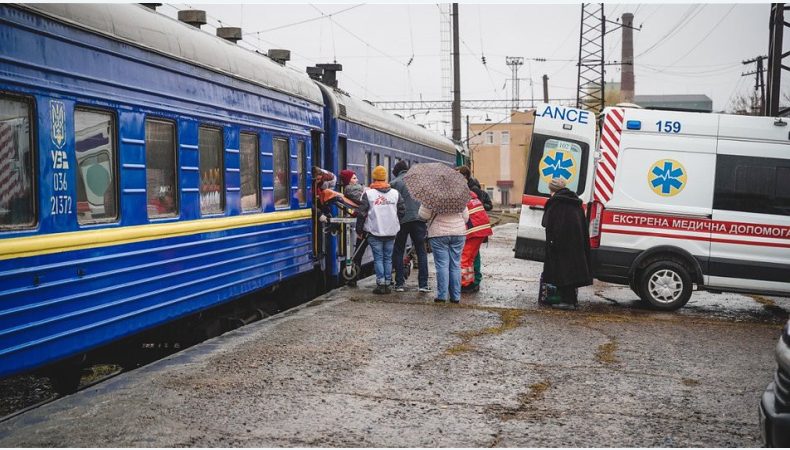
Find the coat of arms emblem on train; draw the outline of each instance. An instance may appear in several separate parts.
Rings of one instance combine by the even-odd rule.
[[[50,102],[51,114],[51,138],[53,143],[58,149],[62,149],[65,144],[65,105],[63,102],[51,100]]]
[[[664,159],[656,162],[652,165],[648,173],[648,182],[652,191],[660,196],[669,197],[679,194],[685,187],[687,180],[687,172],[683,165],[677,161],[670,159]]]

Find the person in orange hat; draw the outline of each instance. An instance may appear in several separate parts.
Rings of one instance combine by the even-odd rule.
[[[405,213],[405,206],[404,201],[397,190],[392,189],[387,182],[387,170],[382,166],[376,166],[372,172],[372,182],[369,189],[363,194],[360,205],[357,211],[357,219],[356,230],[358,235],[366,235],[374,257],[374,264],[377,285],[373,292],[377,294],[389,294],[392,277],[392,255],[395,238],[400,228],[400,220]]]

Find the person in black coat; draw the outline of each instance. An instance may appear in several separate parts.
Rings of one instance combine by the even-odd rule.
[[[546,255],[543,272],[543,282],[557,286],[558,292],[564,303],[577,304],[576,288],[592,284],[590,256],[589,233],[588,224],[582,206],[582,201],[574,192],[567,188],[564,180],[555,178],[549,184],[549,188],[552,193],[551,198],[546,202],[542,223],[546,230]]]

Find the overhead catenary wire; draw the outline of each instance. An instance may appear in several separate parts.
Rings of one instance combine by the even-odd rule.
[[[261,30],[245,33],[242,35],[252,35],[258,33],[265,33],[282,29],[307,23],[313,22],[319,20],[326,19],[330,19],[334,16],[354,9],[366,5],[364,4],[358,4],[329,14],[323,14],[323,12],[321,16],[307,19],[279,26],[267,29]]]
[[[693,46],[685,53],[668,66],[670,67],[679,62],[689,55],[692,52],[710,36],[734,9],[738,4],[733,4],[730,8],[708,32]]]
[[[645,50],[636,55],[635,58],[642,56],[654,50],[669,41],[672,37],[676,35],[696,17],[707,5],[702,5],[696,4],[689,7],[683,15],[680,21],[652,45]]]

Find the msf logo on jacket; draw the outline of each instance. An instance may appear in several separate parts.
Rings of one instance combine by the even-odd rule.
[[[377,189],[369,189],[364,196],[358,212],[358,232],[361,225],[364,225],[364,231],[370,233],[375,236],[382,237],[396,236],[400,228],[399,220],[404,211],[404,207],[403,202],[397,190],[387,188],[385,192]],[[360,223],[363,219],[364,223]]]
[[[378,197],[373,200],[372,204],[375,206],[384,206],[388,205],[397,204],[397,199],[393,201],[385,195],[379,193]]]

